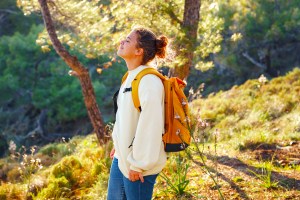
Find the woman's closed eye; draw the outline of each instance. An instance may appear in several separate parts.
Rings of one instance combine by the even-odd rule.
[[[125,38],[126,43],[127,42],[130,42],[131,38],[129,36]]]

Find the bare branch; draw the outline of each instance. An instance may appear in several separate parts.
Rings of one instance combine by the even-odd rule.
[[[37,135],[41,135],[42,137],[43,133],[43,132],[40,126],[37,126],[34,130],[30,131],[27,135],[21,137],[21,135],[19,139],[23,140],[27,139],[31,137],[33,137]],[[45,139],[44,136],[43,138]]]
[[[0,12],[5,12],[11,14],[16,14],[14,15],[20,14],[18,12],[13,10],[7,9],[0,9]]]
[[[171,19],[179,24],[180,24],[181,27],[183,25],[183,23],[176,15],[173,11],[173,10],[170,9],[169,11],[169,9],[166,11],[168,15],[169,15]]]
[[[28,138],[32,137],[36,135],[39,135],[44,139],[50,140],[44,135],[44,131],[43,127],[47,117],[47,110],[42,110],[42,112],[41,112],[37,121],[37,127],[33,130],[29,132],[26,136],[21,137],[22,140],[24,140]]]
[[[243,56],[253,64],[258,67],[262,69],[266,69],[266,66],[263,64],[258,62],[247,53],[249,52],[246,52],[242,53]]]
[[[5,22],[5,14],[0,14],[0,25],[4,20]]]

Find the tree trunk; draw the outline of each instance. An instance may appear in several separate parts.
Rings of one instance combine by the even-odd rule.
[[[185,51],[183,52],[178,52],[178,53],[184,60],[183,64],[174,67],[171,73],[174,76],[176,76],[182,79],[183,79],[187,78],[190,72],[190,69],[194,55],[195,44],[197,39],[198,24],[200,19],[200,14],[201,0],[185,0],[184,13],[183,22],[181,27],[184,31],[185,33],[185,37],[181,42],[178,49],[185,49]]]
[[[78,61],[77,57],[70,55],[68,51],[64,47],[58,39],[50,12],[47,4],[47,0],[38,0],[41,7],[42,14],[47,31],[52,42],[53,46],[56,51],[69,67],[74,71],[75,71],[82,87],[82,91],[86,108],[99,142],[101,145],[107,142],[109,137],[106,135],[104,123],[99,109],[96,100],[94,91],[90,77],[87,69]]]

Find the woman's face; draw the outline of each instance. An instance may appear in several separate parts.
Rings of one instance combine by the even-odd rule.
[[[125,39],[121,40],[120,45],[117,52],[117,55],[123,58],[123,59],[127,59],[134,58],[139,55],[140,55],[139,50],[140,52],[140,48],[137,48],[137,35],[133,30]]]

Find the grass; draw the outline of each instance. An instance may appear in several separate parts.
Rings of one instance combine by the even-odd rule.
[[[274,169],[273,164],[274,154],[272,157],[271,161],[267,162],[262,162],[258,164],[260,165],[255,167],[260,169],[256,171],[258,172],[252,170],[248,170],[252,173],[260,180],[262,181],[261,186],[267,189],[274,189],[278,188],[278,181],[273,181],[272,178],[272,173]]]
[[[48,145],[40,149],[35,155],[35,159],[47,159],[46,164],[53,163],[47,166],[43,166],[43,169],[38,171],[31,170],[31,171],[26,170],[26,180],[22,179],[17,183],[2,183],[0,187],[0,199],[26,199],[29,195],[34,199],[79,199],[85,196],[91,199],[104,199],[106,194],[106,188],[111,160],[107,156],[105,148],[98,145],[96,138],[93,134],[84,138],[75,137],[71,141]],[[12,171],[19,166],[14,163],[14,167],[9,171]],[[49,161],[49,154],[52,155],[53,160]],[[111,148],[111,142],[107,146]],[[68,150],[71,146],[72,148],[71,152]]]
[[[222,133],[221,140],[230,140],[239,137],[253,137],[256,140],[276,140],[278,137],[287,140],[291,139],[291,135],[293,135],[299,131],[300,127],[299,115],[300,111],[300,101],[297,95],[300,90],[300,84],[298,78],[300,75],[300,71],[297,67],[295,70],[284,77],[280,77],[263,84],[256,80],[250,80],[241,86],[236,86],[228,91],[210,95],[210,98],[195,100],[192,104],[194,112],[200,108],[200,114],[201,118],[210,121],[215,129],[219,129]],[[238,140],[243,141],[243,138],[238,138]]]
[[[199,99],[192,102],[191,107],[195,119],[201,119],[206,121],[211,125],[203,129],[195,129],[194,136],[202,154],[202,158],[196,151],[191,151],[193,160],[181,152],[181,160],[177,160],[179,154],[170,154],[168,163],[164,171],[164,175],[158,177],[153,199],[220,199],[219,189],[226,199],[300,199],[300,166],[290,164],[293,158],[299,158],[300,124],[300,107],[298,95],[300,91],[300,70],[296,69],[283,77],[276,78],[267,82],[259,82],[259,80],[250,80],[240,86],[235,86],[230,90],[212,94],[207,99]],[[75,137],[67,142],[63,140],[37,149],[32,156],[34,160],[39,159],[43,168],[30,170],[27,179],[22,179],[22,175],[18,170],[23,160],[24,151],[20,153],[18,157],[7,157],[0,160],[0,175],[2,179],[0,189],[0,199],[18,199],[22,200],[28,198],[37,199],[106,199],[107,184],[111,162],[109,155],[112,143],[102,147],[98,145],[95,135],[90,135],[86,137]],[[192,150],[196,145],[195,140],[189,149]],[[212,175],[217,182],[217,186],[211,178]],[[207,171],[203,167],[204,162],[207,166]],[[281,151],[275,146],[283,147]],[[286,152],[285,147],[291,148]],[[286,161],[286,165],[279,164]],[[295,146],[290,144],[296,142]]]
[[[163,192],[167,193],[172,192],[177,196],[182,196],[188,194],[187,189],[187,187],[190,181],[187,176],[187,174],[189,167],[188,161],[180,156],[180,154],[178,154],[178,156],[169,158],[169,162],[174,162],[168,164],[169,167],[164,170],[160,175],[160,177],[162,177],[169,187],[168,189]],[[174,163],[175,163],[177,164],[175,166]]]

